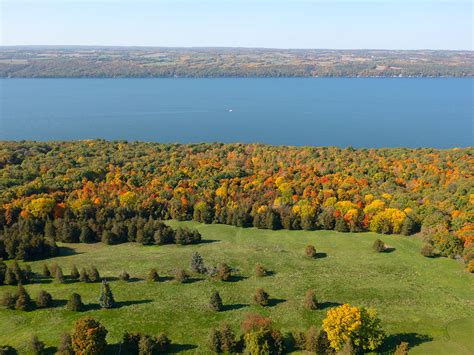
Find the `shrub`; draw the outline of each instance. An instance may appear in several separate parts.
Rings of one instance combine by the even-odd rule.
[[[256,277],[263,277],[267,275],[268,273],[268,272],[261,264],[257,264],[255,267],[255,273]]]
[[[171,342],[169,338],[163,333],[162,333],[156,337],[155,340],[155,349],[157,352],[164,353],[168,352]]]
[[[18,284],[18,280],[14,272],[11,268],[7,268],[5,272],[4,283],[6,285],[16,285]]]
[[[71,279],[76,280],[78,280],[80,276],[79,272],[75,264],[74,266],[73,264],[70,275]]]
[[[115,306],[115,302],[112,291],[111,290],[109,285],[106,280],[103,280],[102,282],[99,300],[99,304],[102,308],[107,309],[114,308]]]
[[[236,346],[237,344],[234,332],[232,330],[228,324],[224,323],[218,328],[212,329],[208,337],[208,341],[207,342],[209,350],[215,353],[232,353],[236,351]]]
[[[18,354],[16,350],[12,347],[7,345],[0,345],[0,355],[16,355]]]
[[[467,269],[468,272],[473,273],[474,273],[474,259],[473,259],[471,260],[470,260],[468,264],[466,269]]]
[[[29,311],[33,309],[33,304],[29,295],[25,288],[20,284],[18,287],[18,291],[17,291],[15,307],[16,310]]]
[[[96,320],[90,317],[85,317],[76,321],[71,337],[73,351],[77,354],[103,354],[107,344],[106,340],[107,330]]]
[[[314,246],[312,245],[307,245],[305,249],[305,254],[307,257],[314,258],[316,257],[316,250]]]
[[[258,288],[253,298],[253,303],[262,306],[268,306],[269,302],[269,294],[265,292],[262,288]]]
[[[76,293],[72,293],[70,297],[66,306],[67,309],[71,311],[75,311],[80,312],[84,310],[84,305],[83,303],[80,295]]]
[[[155,349],[155,342],[153,338],[147,335],[142,335],[138,343],[138,353],[141,355],[151,355],[154,353]]]
[[[433,257],[435,255],[434,252],[432,245],[428,244],[425,244],[422,248],[420,252],[421,252],[421,256],[422,255],[425,257]]]
[[[119,275],[119,279],[122,281],[129,281],[130,277],[130,275],[125,271],[124,271]]]
[[[304,306],[306,309],[311,310],[316,310],[318,307],[318,303],[315,296],[315,291],[313,290],[308,290],[305,295]]]
[[[222,310],[223,308],[222,300],[220,296],[218,291],[214,291],[211,296],[209,305],[211,309],[212,310],[218,312]]]
[[[396,348],[394,354],[395,355],[407,355],[408,353],[409,348],[409,344],[406,342],[401,342]]]
[[[384,252],[386,248],[385,249],[385,244],[382,240],[378,239],[374,241],[373,247],[374,251],[379,252]]]
[[[257,314],[248,314],[241,326],[244,333],[243,339],[245,346],[245,353],[252,354],[282,354],[284,350],[283,336],[280,331],[273,329],[270,318],[266,318]]]
[[[131,354],[137,354],[138,352],[138,345],[140,341],[141,337],[141,333],[133,333],[125,332],[122,338],[122,344],[126,351]]]
[[[216,278],[221,281],[227,281],[231,279],[232,273],[231,268],[225,263],[221,263],[218,267]]]
[[[59,344],[57,354],[60,355],[74,355],[74,350],[73,352],[72,344],[71,335],[67,333],[62,333]]]
[[[36,301],[36,306],[39,308],[47,308],[52,306],[53,300],[51,294],[43,290],[41,290],[38,295]]]
[[[293,332],[291,335],[293,341],[293,345],[296,351],[297,350],[306,350],[306,336],[304,332],[297,331],[299,332]]]
[[[14,309],[15,307],[16,300],[16,296],[9,292],[5,292],[7,293],[4,293],[0,305],[8,309]]]
[[[45,345],[42,341],[41,342],[35,334],[34,337],[33,335],[30,342],[30,346],[29,346],[31,354],[38,355],[46,354],[45,353]]]
[[[185,283],[189,281],[189,276],[186,272],[185,270],[181,269],[177,269],[175,272],[175,281],[179,283]]]
[[[50,270],[51,276],[55,277],[58,266],[59,267],[57,263],[52,263],[50,267]]]
[[[305,335],[305,345],[304,349],[309,352],[314,353],[318,353],[318,337],[319,333],[316,328],[315,326],[311,326],[308,330]]]
[[[147,280],[151,282],[155,282],[159,281],[159,275],[156,269],[151,269],[148,275]]]
[[[202,256],[197,252],[196,252],[192,255],[191,264],[191,270],[196,273],[202,274],[206,273],[206,269]]]
[[[99,272],[95,266],[92,266],[89,271],[88,274],[88,275],[90,282],[100,282],[101,280],[101,278]]]

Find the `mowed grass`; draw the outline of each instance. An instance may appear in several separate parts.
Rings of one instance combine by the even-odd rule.
[[[63,245],[70,249],[66,255],[47,260],[48,265],[56,261],[67,275],[74,263],[79,268],[95,264],[103,277],[117,277],[124,269],[137,279],[127,283],[115,279],[110,282],[119,309],[101,310],[93,306],[86,312],[78,313],[65,310],[64,305],[72,292],[80,293],[85,303],[97,305],[101,284],[68,283],[58,284],[49,282],[27,285],[27,289],[33,298],[43,289],[51,293],[56,300],[60,300],[55,308],[28,312],[0,309],[0,344],[9,344],[21,350],[34,333],[49,346],[57,346],[61,333],[72,329],[74,321],[83,316],[88,315],[100,320],[109,331],[107,339],[110,344],[117,344],[125,331],[139,331],[152,335],[165,332],[176,345],[172,350],[193,353],[207,353],[206,340],[210,329],[224,321],[232,325],[237,333],[245,313],[258,312],[271,317],[283,332],[302,331],[314,324],[319,327],[329,307],[343,303],[376,308],[388,336],[382,351],[387,352],[402,340],[407,340],[413,345],[412,354],[474,354],[473,332],[474,328],[474,289],[473,276],[467,273],[460,262],[444,258],[423,258],[419,252],[422,243],[413,237],[377,235],[372,233],[345,234],[329,231],[272,231],[170,221],[171,226],[184,225],[198,228],[206,242],[193,246],[143,246],[136,244],[109,246],[102,244],[75,244]],[[196,278],[189,284],[177,284],[169,279],[156,283],[146,282],[146,275],[151,268],[156,268],[162,277],[169,277],[176,268],[190,268],[191,255],[197,250],[209,266],[224,262],[239,270],[238,276],[231,283]],[[273,300],[271,307],[263,308],[251,304],[252,296],[258,287],[264,288]],[[303,306],[304,293],[310,288],[315,290],[323,309],[308,312]],[[227,308],[224,312],[214,313],[207,308],[212,290],[218,290]],[[373,241],[379,237],[396,250],[389,253],[375,253],[372,249]],[[254,276],[255,263],[260,263],[273,272],[271,276],[260,278]],[[309,244],[314,244],[320,257],[315,260],[304,257],[304,247]],[[40,272],[45,261],[31,262],[33,271]],[[1,286],[0,292],[15,291],[15,287]]]

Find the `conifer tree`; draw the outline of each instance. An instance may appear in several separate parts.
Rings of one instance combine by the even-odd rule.
[[[19,284],[17,293],[16,298],[15,308],[16,310],[29,311],[33,309],[32,304],[31,297],[23,286],[23,285]]]
[[[82,268],[80,274],[79,280],[82,282],[89,283],[90,281],[89,275],[86,269],[84,268]]]
[[[40,341],[36,335],[34,335],[31,340],[30,343],[30,353],[34,355],[41,355],[45,354],[45,346],[44,342]]]
[[[212,310],[218,312],[222,310],[223,308],[222,300],[218,291],[214,291],[211,296],[209,305],[211,309]]]
[[[101,287],[101,291],[99,301],[99,305],[103,308],[108,309],[113,308],[115,307],[115,303],[112,291],[111,290],[109,285],[106,280],[103,280],[102,283]]]
[[[4,284],[7,285],[15,285],[19,282],[18,281],[15,274],[11,268],[7,268],[5,275]]]
[[[71,279],[76,280],[78,280],[80,276],[80,274],[75,264],[74,266],[73,264],[70,275]]]
[[[50,270],[49,269],[46,263],[44,265],[43,263],[42,276],[46,278],[50,278],[51,276]]]
[[[202,256],[197,252],[196,252],[192,255],[191,264],[191,270],[196,273],[202,274],[206,273],[206,269]]]
[[[159,281],[159,275],[156,269],[151,269],[148,275],[147,279],[151,282],[155,282]]]
[[[96,267],[94,266],[92,266],[89,271],[88,275],[91,282],[99,282],[101,279],[100,275]]]
[[[71,336],[69,333],[64,333],[61,335],[60,342],[58,348],[57,354],[60,355],[74,355],[74,350],[73,352]]]
[[[62,271],[61,267],[57,267],[56,269],[55,278],[55,282],[59,283],[61,284],[65,282],[64,276]]]
[[[41,290],[36,299],[36,306],[39,308],[47,308],[52,306],[52,302],[53,300],[51,294],[50,295],[47,291]]]
[[[66,306],[67,309],[71,311],[75,311],[79,312],[84,310],[84,305],[83,303],[80,295],[76,293],[72,293],[70,297]]]

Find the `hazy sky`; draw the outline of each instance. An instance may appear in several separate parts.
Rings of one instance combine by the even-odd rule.
[[[470,0],[362,0],[253,0],[69,0],[0,0],[1,21],[0,44],[5,45],[128,45],[151,46],[226,46],[293,48],[365,48],[410,49],[473,49],[473,8]]]

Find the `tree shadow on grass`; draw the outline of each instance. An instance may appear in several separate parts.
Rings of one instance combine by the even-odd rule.
[[[180,353],[180,352],[192,350],[197,348],[197,346],[196,345],[188,344],[177,344],[171,343],[168,350],[167,349],[167,353]]]
[[[327,257],[327,253],[323,252],[317,252],[314,257],[314,259],[320,259],[325,258]]]
[[[35,277],[32,281],[31,283],[34,284],[50,284],[54,281],[53,280],[49,278],[39,277]]]
[[[42,354],[47,355],[51,355],[56,354],[57,350],[57,348],[55,347],[48,347],[44,349],[44,353],[43,351]]]
[[[397,249],[393,247],[386,247],[383,252],[386,253],[391,253],[395,251]]]
[[[221,242],[220,240],[204,239],[202,240],[198,243],[196,244],[205,244],[216,243]]]
[[[153,301],[149,299],[144,299],[146,300],[138,300],[124,301],[116,302],[116,307],[114,308],[120,308],[129,306],[134,305],[145,304],[150,303]]]
[[[172,281],[174,280],[174,278],[170,276],[160,276],[159,278],[159,282],[163,282]]]
[[[326,302],[322,302],[318,304],[318,309],[323,310],[329,308],[336,307],[341,305],[343,304],[336,302],[332,302],[328,301]]]
[[[286,300],[284,299],[271,298],[268,303],[268,307],[274,307],[278,305],[279,304],[286,302]]]
[[[233,275],[225,282],[237,282],[242,281],[246,279],[248,279],[248,277],[247,276],[237,275]]]
[[[78,252],[73,248],[62,246],[58,248],[60,249],[59,250],[58,255],[55,257],[63,257],[67,256],[83,254],[84,253]]]
[[[222,312],[223,310],[223,312],[236,310],[244,308],[249,306],[249,304],[231,304],[229,305],[223,305]]]
[[[423,343],[432,341],[434,339],[430,336],[416,333],[400,333],[396,334],[390,335],[386,337],[382,346],[379,350],[382,352],[393,352],[397,346],[402,342],[407,342],[410,348],[417,346]]]
[[[67,303],[67,300],[63,300],[53,299],[52,304],[52,306],[50,307],[54,308],[61,307],[65,307]]]

